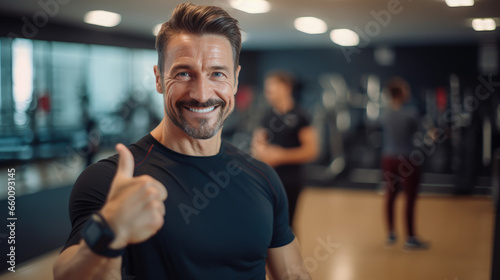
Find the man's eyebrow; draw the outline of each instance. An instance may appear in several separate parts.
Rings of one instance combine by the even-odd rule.
[[[176,64],[178,65],[173,65],[170,70],[169,73],[172,74],[182,70],[193,70],[194,68],[194,67],[188,64]],[[216,65],[208,67],[210,68],[208,69],[212,71],[216,70],[230,72],[230,71],[229,67],[222,65]]]
[[[180,70],[191,70],[194,68],[190,65],[186,64],[176,64],[178,65],[174,65],[170,70],[170,73],[174,73]]]
[[[229,73],[231,73],[231,70],[230,72],[229,67],[222,65],[216,65],[209,67],[210,71],[221,71]]]
[[[220,70],[224,71],[229,72],[229,68],[227,66],[219,65],[214,65],[216,66],[212,66],[208,69],[213,70]]]

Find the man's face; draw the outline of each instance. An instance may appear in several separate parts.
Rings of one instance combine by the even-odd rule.
[[[235,70],[231,45],[225,37],[217,35],[195,35],[181,33],[170,38],[166,51],[164,66],[164,73],[159,73],[158,67],[155,65],[156,84],[157,92],[164,94],[164,110],[170,121],[191,137],[197,139],[209,139],[218,133],[226,119],[234,109],[234,95],[237,90],[237,82],[240,66]]]
[[[265,80],[264,85],[264,90],[265,96],[268,101],[272,105],[270,106],[276,107],[285,102],[287,98],[291,95],[291,89],[284,83],[278,79],[274,77],[270,77]]]

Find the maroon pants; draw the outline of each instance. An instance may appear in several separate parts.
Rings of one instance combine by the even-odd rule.
[[[386,181],[386,205],[385,212],[387,220],[388,229],[390,232],[394,232],[394,202],[401,187],[403,188],[406,194],[406,207],[405,211],[406,217],[406,228],[408,236],[414,236],[414,214],[415,204],[418,192],[420,173],[418,166],[414,165],[407,158],[399,156],[400,157],[382,157],[382,168],[384,180]]]

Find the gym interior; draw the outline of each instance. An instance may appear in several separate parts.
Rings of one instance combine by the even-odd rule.
[[[437,0],[415,1],[378,0],[328,1],[300,1],[270,0],[268,12],[245,11],[232,7],[229,0],[192,2],[221,6],[239,20],[244,33],[240,60],[241,70],[234,111],[223,125],[222,138],[246,152],[251,153],[252,136],[268,106],[264,93],[265,74],[277,69],[287,70],[295,76],[294,100],[311,116],[311,125],[317,130],[319,157],[303,166],[306,185],[299,198],[293,223],[306,266],[312,278],[320,280],[390,279],[500,279],[500,220],[498,202],[500,175],[500,3],[494,0],[446,1]],[[167,20],[178,1],[91,1],[69,0],[12,1],[0,0],[0,192],[0,221],[6,224],[0,231],[0,279],[52,279],[52,266],[71,230],[68,208],[69,197],[75,180],[88,165],[115,154],[116,143],[131,144],[150,132],[164,117],[163,97],[156,92],[153,67],[157,62],[153,26]],[[403,77],[412,90],[408,104],[418,112],[420,125],[414,136],[410,158],[421,170],[419,193],[415,212],[418,235],[430,244],[426,250],[404,251],[401,241],[390,249],[385,246],[386,232],[383,210],[386,189],[381,164],[384,139],[380,118],[389,105],[385,84],[393,77]],[[122,14],[121,21],[116,27],[97,26],[83,22],[84,13],[92,10],[107,10]],[[326,22],[325,30],[309,34],[294,28],[294,18],[314,16]],[[348,28],[358,34],[358,43],[353,45],[332,42],[335,29]],[[396,199],[396,231],[403,236],[405,196],[400,194]],[[11,245],[10,240],[15,240],[15,272],[11,271]],[[455,8],[453,2],[473,4]],[[427,137],[430,130],[438,137]],[[14,214],[8,209],[14,204]]]

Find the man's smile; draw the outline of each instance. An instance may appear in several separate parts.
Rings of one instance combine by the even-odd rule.
[[[200,108],[188,107],[186,106],[185,108],[192,112],[199,113],[207,113],[211,112],[217,108],[218,106],[207,107],[205,108]]]

